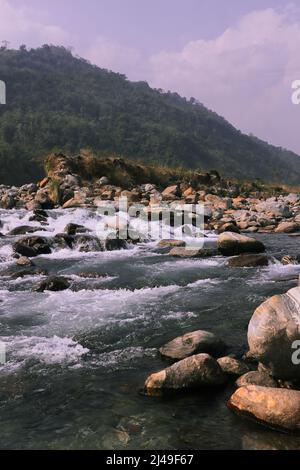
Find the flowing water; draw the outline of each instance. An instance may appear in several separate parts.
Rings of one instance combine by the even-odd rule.
[[[213,393],[197,392],[159,399],[147,398],[139,393],[147,375],[168,365],[157,353],[157,348],[174,337],[196,329],[209,330],[221,336],[229,346],[229,353],[242,354],[247,350],[247,326],[254,309],[270,295],[282,293],[295,286],[300,266],[282,266],[275,257],[298,252],[299,238],[273,234],[257,236],[266,244],[268,253],[274,256],[267,268],[228,268],[224,257],[204,259],[176,259],[157,251],[153,241],[136,245],[127,250],[83,253],[75,250],[63,249],[35,259],[36,266],[49,273],[71,277],[71,288],[65,291],[37,293],[32,290],[44,277],[40,275],[17,278],[11,276],[15,263],[12,257],[12,244],[17,237],[0,237],[0,335],[7,348],[7,362],[0,367],[0,449],[205,449],[300,448],[300,439],[270,431],[237,417],[226,408],[226,402],[233,390],[233,385]],[[68,222],[73,221],[95,231],[97,218],[90,210],[78,209],[66,211],[49,211],[49,224],[40,235],[51,236],[62,231]],[[0,211],[3,235],[19,225],[40,225],[29,221],[31,213],[24,211]],[[99,274],[97,279],[79,277],[82,272]],[[212,234],[208,240],[213,243],[215,239]]]

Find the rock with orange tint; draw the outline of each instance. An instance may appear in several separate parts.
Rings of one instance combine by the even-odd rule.
[[[232,256],[244,253],[260,253],[265,251],[265,247],[263,243],[255,238],[249,237],[235,233],[231,232],[224,232],[219,236],[218,241],[218,248],[221,254],[225,256]]]
[[[182,360],[165,369],[153,374],[149,376],[145,383],[144,393],[149,396],[160,396],[165,393],[169,392],[180,391],[188,389],[194,389],[220,386],[226,382],[226,377],[216,360],[207,354],[198,354]]]
[[[281,295],[276,295],[270,298],[259,306],[254,313],[250,321],[248,329],[248,341],[251,354],[256,357],[258,361],[268,368],[273,377],[278,379],[300,381],[300,368],[297,348],[299,351],[300,331],[300,287],[296,287]]]
[[[228,407],[235,412],[240,415],[253,420],[268,427],[281,430],[290,431],[300,431],[300,391],[284,389],[264,387],[254,385],[250,385],[238,389],[231,397],[228,403]]]
[[[176,338],[159,349],[160,353],[165,357],[174,361],[183,359],[190,356],[201,353],[208,353],[217,356],[225,350],[226,346],[223,341],[214,334],[210,332],[202,330],[197,330]]]

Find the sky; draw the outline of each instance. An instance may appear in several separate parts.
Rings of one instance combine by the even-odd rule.
[[[253,134],[269,142],[295,151],[300,154],[300,106],[292,103],[292,82],[300,79],[300,1],[274,0],[150,0],[64,0],[0,0],[0,40],[7,40],[13,48],[25,43],[29,47],[36,47],[46,43],[73,47],[73,52],[102,67],[126,74],[130,80],[145,80],[153,87],[177,92],[188,98],[192,96],[227,119],[244,132]]]

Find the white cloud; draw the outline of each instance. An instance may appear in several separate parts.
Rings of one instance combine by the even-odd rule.
[[[151,84],[157,87],[175,90],[187,96],[194,96],[208,106],[223,115],[238,127],[248,132],[252,132],[277,144],[296,149],[300,154],[299,131],[300,109],[291,103],[291,85],[293,80],[300,79],[299,53],[300,49],[300,22],[293,7],[280,12],[272,9],[253,12],[242,18],[237,26],[226,30],[221,36],[209,41],[199,40],[190,42],[179,52],[172,53],[162,52],[150,58]]]
[[[128,47],[128,46],[119,44],[118,42],[109,40],[110,39],[100,36],[98,36],[91,46],[88,49],[85,53],[85,55],[91,62],[96,64],[103,68],[114,71],[124,73],[132,79],[139,78],[143,67],[144,58],[138,49]]]
[[[63,44],[69,44],[72,40],[72,36],[59,27],[48,23],[46,15],[31,9],[24,6],[17,8],[13,7],[8,0],[0,0],[0,41],[6,40],[9,41],[12,47],[17,47],[23,43],[30,46],[39,46],[44,43]]]

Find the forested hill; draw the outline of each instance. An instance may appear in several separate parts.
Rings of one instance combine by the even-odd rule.
[[[42,166],[36,162],[51,151],[78,152],[83,148],[90,148],[99,155],[114,154],[151,163],[157,162],[162,165],[198,168],[205,170],[216,169],[226,176],[248,179],[260,178],[268,181],[278,181],[293,184],[300,184],[300,157],[292,153],[269,145],[255,138],[244,135],[223,119],[193,99],[187,100],[174,93],[164,93],[160,90],[151,89],[146,82],[129,82],[125,76],[101,69],[82,59],[74,57],[72,53],[62,47],[46,46],[28,51],[23,45],[19,51],[2,48],[0,52],[0,80],[5,80],[7,87],[7,105],[0,105],[0,183],[19,184],[41,177]]]

